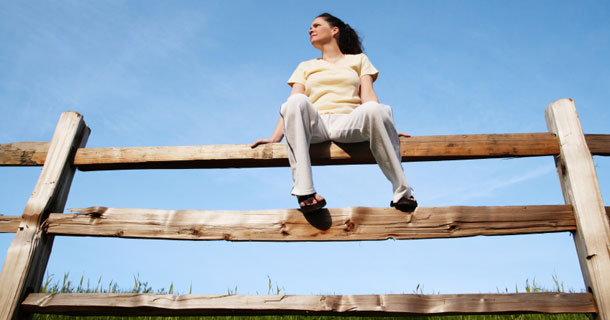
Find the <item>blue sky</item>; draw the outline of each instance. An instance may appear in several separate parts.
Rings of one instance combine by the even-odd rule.
[[[285,81],[300,61],[320,56],[308,42],[307,31],[313,17],[328,10],[361,32],[366,54],[381,73],[375,85],[380,101],[393,107],[397,129],[416,135],[547,132],[543,113],[548,104],[560,98],[574,98],[585,133],[608,133],[610,90],[610,4],[602,1],[135,1],[0,1],[0,143],[50,140],[61,111],[78,110],[92,130],[87,147],[230,144],[245,144],[272,134],[281,104],[290,93]],[[136,274],[156,289],[167,288],[172,281],[177,291],[186,292],[192,283],[194,293],[224,293],[237,287],[238,293],[266,293],[268,277],[288,294],[320,294],[411,293],[420,284],[426,293],[494,292],[523,285],[527,279],[551,288],[553,274],[569,288],[580,290],[584,287],[571,235],[560,234],[406,241],[310,243],[201,242],[57,237],[47,271],[58,279],[69,272],[72,279],[112,280],[127,288]],[[260,210],[295,207],[289,168],[158,171],[77,172],[66,208],[96,206],[174,209]],[[551,157],[536,158],[416,163],[404,163],[406,174],[422,206],[560,204],[564,203]],[[314,167],[316,187],[332,207],[388,206],[392,188],[375,165]],[[1,168],[0,173],[0,215],[20,215],[40,173],[40,168]],[[604,199],[610,199],[610,159],[594,157]],[[6,252],[14,235],[0,233],[0,252]]]

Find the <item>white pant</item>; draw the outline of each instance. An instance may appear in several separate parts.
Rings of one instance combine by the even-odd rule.
[[[291,195],[308,195],[316,192],[313,185],[312,172],[309,151],[310,144],[332,140],[341,143],[352,143],[370,141],[370,147],[373,155],[387,179],[391,181],[394,193],[393,201],[396,202],[403,197],[409,197],[413,195],[413,189],[409,186],[404,174],[401,163],[400,144],[397,132],[394,125],[392,111],[389,106],[373,102],[367,102],[361,105],[349,114],[330,114],[320,115],[317,110],[311,103],[305,94],[293,94],[281,107],[280,112],[284,122],[284,131],[294,185]]]

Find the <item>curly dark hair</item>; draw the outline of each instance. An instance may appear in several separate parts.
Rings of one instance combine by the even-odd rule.
[[[361,40],[359,36],[355,30],[348,25],[350,24],[345,24],[342,20],[328,13],[323,13],[317,16],[323,18],[333,27],[339,27],[339,35],[338,44],[340,49],[343,54],[358,54],[363,52]]]

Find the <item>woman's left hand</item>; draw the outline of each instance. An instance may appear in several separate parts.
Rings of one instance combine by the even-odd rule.
[[[406,133],[400,132],[398,132],[398,136],[401,137],[411,137],[411,135]]]

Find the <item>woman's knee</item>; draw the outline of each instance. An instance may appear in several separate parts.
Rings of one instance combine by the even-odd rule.
[[[378,118],[384,120],[392,120],[393,114],[390,106],[383,104],[378,103],[374,101],[370,101],[358,106],[363,109],[361,111],[365,113],[369,117],[374,118]]]
[[[301,112],[308,107],[310,103],[309,99],[306,95],[299,93],[290,96],[282,106],[280,111],[283,115],[289,112]]]

